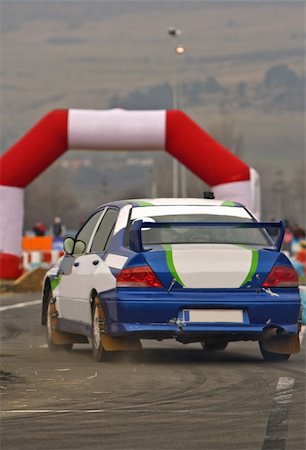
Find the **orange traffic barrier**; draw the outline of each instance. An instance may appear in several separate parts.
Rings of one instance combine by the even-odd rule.
[[[52,236],[24,236],[22,240],[22,247],[23,251],[48,251],[52,250],[52,246],[53,240]]]

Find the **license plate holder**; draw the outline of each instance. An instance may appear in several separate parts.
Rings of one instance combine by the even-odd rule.
[[[189,323],[243,323],[243,309],[184,309],[183,312],[183,321]]]

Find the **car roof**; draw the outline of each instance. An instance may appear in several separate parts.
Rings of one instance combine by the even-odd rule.
[[[197,198],[142,198],[138,199],[130,199],[110,202],[102,206],[116,206],[121,208],[126,205],[130,205],[134,207],[149,206],[234,206],[242,206],[241,204],[236,202],[225,200],[217,200]]]

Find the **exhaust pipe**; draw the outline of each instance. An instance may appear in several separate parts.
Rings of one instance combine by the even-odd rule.
[[[270,339],[271,338],[277,336],[287,336],[288,334],[288,332],[282,328],[278,327],[273,327],[275,328],[270,327],[269,328],[265,328],[263,332],[263,336],[262,340]]]

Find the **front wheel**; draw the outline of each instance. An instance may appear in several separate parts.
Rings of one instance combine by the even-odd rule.
[[[265,350],[261,342],[259,342],[259,345],[261,353],[264,359],[264,360],[269,361],[275,362],[279,361],[279,362],[283,361],[287,361],[290,358],[291,354],[275,353]]]

